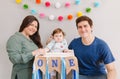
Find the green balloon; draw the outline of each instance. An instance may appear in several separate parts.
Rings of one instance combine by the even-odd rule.
[[[86,8],[86,12],[89,13],[91,12],[91,8]]]
[[[24,9],[28,9],[28,5],[26,4],[24,4],[23,7]]]

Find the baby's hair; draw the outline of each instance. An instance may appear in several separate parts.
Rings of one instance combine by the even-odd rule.
[[[54,36],[54,34],[59,33],[63,32],[62,33],[64,37],[65,35],[65,34],[61,28],[55,28],[57,29],[53,30],[52,36]]]

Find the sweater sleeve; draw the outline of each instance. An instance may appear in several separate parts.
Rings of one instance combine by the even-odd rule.
[[[12,37],[7,41],[7,43],[6,47],[10,61],[14,64],[21,63],[26,63],[30,61],[33,57],[32,55],[32,51],[26,52],[22,51],[22,42],[16,38]]]

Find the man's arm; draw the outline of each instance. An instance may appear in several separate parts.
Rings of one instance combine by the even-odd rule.
[[[113,61],[112,63],[106,64],[107,72],[107,79],[116,79],[116,73],[117,75],[116,71],[115,66]]]

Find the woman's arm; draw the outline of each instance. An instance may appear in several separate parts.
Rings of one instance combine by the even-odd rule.
[[[31,49],[30,48],[28,49],[28,48],[25,48],[25,47],[27,47],[27,46],[25,46],[26,44],[24,43],[24,45],[25,47],[23,47],[23,44],[21,40],[19,40],[20,38],[18,38],[14,36],[14,37],[12,37],[7,41],[6,50],[7,50],[9,57],[10,61],[14,64],[17,64],[17,63],[26,63],[33,59],[33,55],[35,55],[36,52],[38,51],[34,51],[35,50],[35,48],[34,49]],[[23,52],[22,48],[25,48]],[[27,51],[25,51],[26,49]],[[34,53],[32,53],[33,51]],[[37,49],[37,47],[36,48]],[[30,50],[29,49],[30,49]]]

